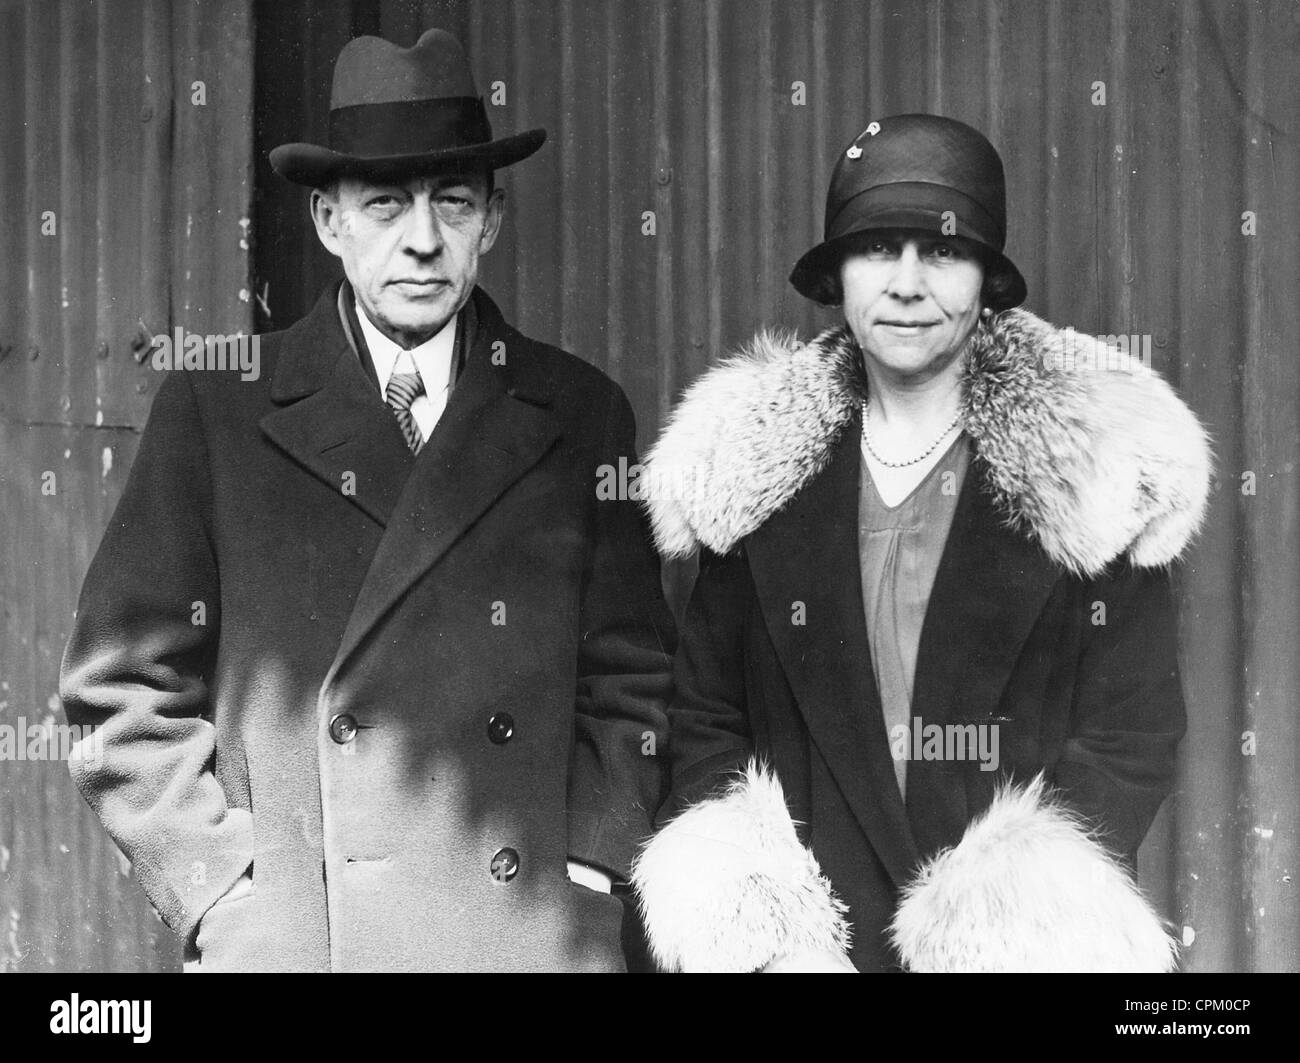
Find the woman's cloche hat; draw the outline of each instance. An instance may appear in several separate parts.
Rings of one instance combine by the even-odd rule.
[[[800,293],[824,305],[838,305],[843,301],[839,271],[845,251],[856,234],[883,228],[910,228],[963,237],[979,245],[987,269],[1004,275],[995,311],[1019,305],[1027,295],[1025,281],[1016,266],[1002,253],[1006,235],[1005,177],[1001,159],[991,143],[974,128],[950,118],[927,114],[903,114],[874,121],[842,151],[834,168],[826,206],[823,241],[799,258],[789,280]]]

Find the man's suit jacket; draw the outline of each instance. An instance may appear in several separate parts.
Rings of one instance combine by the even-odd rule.
[[[633,413],[620,389],[590,365],[514,331],[481,289],[472,295],[477,331],[445,412],[420,454],[414,457],[343,331],[333,290],[290,330],[261,338],[262,376],[253,382],[225,372],[173,372],[161,388],[122,499],[86,579],[64,664],[62,695],[71,722],[99,725],[105,755],[72,766],[78,785],[131,862],[147,895],[205,969],[621,969],[622,901],[569,882],[569,858],[623,876],[663,794],[655,741],[663,736],[674,631],[660,591],[658,564],[635,501],[597,501],[598,467],[635,461]],[[250,867],[254,889],[217,902]]]

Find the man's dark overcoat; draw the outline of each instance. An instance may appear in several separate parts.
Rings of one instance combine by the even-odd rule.
[[[429,442],[413,457],[346,333],[335,288],[290,330],[261,337],[261,376],[248,382],[231,372],[173,372],[161,387],[124,493],[84,585],[61,684],[69,720],[99,726],[105,755],[72,766],[78,784],[128,858],[149,898],[204,969],[620,970],[623,901],[570,882],[565,861],[585,862],[622,877],[663,793],[655,741],[663,735],[674,632],[660,592],[659,566],[635,501],[597,501],[599,467],[635,461],[633,413],[620,389],[591,365],[516,332],[478,288],[461,319],[469,334],[463,371]],[[252,894],[217,901],[251,866]]]

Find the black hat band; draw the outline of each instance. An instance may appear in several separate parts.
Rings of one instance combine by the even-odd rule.
[[[888,225],[907,225],[906,215],[912,215],[920,227],[930,220],[937,222],[945,211],[951,211],[957,219],[957,234],[970,236],[998,251],[1004,246],[1005,233],[995,218],[978,202],[962,191],[945,186],[923,182],[894,182],[865,189],[847,198],[827,222],[824,231],[824,240],[829,241],[852,232]]]
[[[491,129],[482,99],[478,97],[450,97],[433,99],[352,105],[330,111],[328,143],[330,149],[343,154],[367,157],[404,156],[484,144],[492,139]]]

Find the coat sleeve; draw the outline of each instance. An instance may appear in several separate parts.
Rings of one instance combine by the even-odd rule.
[[[1174,779],[1174,751],[1184,729],[1184,710],[1178,674],[1174,609],[1167,570],[1137,569],[1117,563],[1101,577],[1081,583],[1073,603],[1084,638],[1075,666],[1071,716],[1061,755],[1049,772],[1056,792],[1046,790],[1043,777],[998,790],[990,806],[969,824],[959,843],[932,856],[904,887],[890,927],[890,936],[906,969],[919,972],[982,971],[1164,972],[1175,968],[1179,948],[1132,877],[1136,851]]]
[[[1067,801],[1099,827],[1108,846],[1131,861],[1174,781],[1176,747],[1185,730],[1185,713],[1177,656],[1177,622],[1168,569],[1144,569],[1117,562],[1106,574],[1086,584],[1082,604],[1088,638],[1079,661],[1070,732],[1054,778]]]
[[[621,879],[628,878],[637,846],[652,832],[653,814],[663,796],[662,748],[667,736],[666,709],[671,690],[671,661],[676,639],[675,626],[663,594],[659,564],[646,521],[635,498],[599,500],[595,503],[594,537],[582,589],[573,758],[569,779],[569,855],[572,860],[598,867]],[[622,390],[612,386],[596,463],[617,467],[621,456],[630,467],[636,464],[634,415]]]
[[[811,957],[823,969],[851,969],[846,957],[850,937],[845,910],[811,852],[799,840],[778,777],[753,759],[745,676],[745,632],[754,604],[752,579],[743,551],[723,556],[704,550],[674,666],[675,692],[670,712],[671,793],[659,812],[660,831],[638,857],[633,880],[651,953],[660,969],[668,971],[741,972],[765,969],[776,960]]]
[[[218,573],[210,533],[211,494],[202,427],[193,394],[183,374],[169,375],[158,393],[124,492],[84,582],[73,629],[62,663],[59,692],[70,723],[95,729],[70,758],[70,771],[83,795],[131,864],[143,889],[168,926],[189,941],[202,915],[249,867],[253,854],[253,824],[249,811],[230,807],[214,773],[215,727],[205,716],[209,706],[208,675],[220,628]]]
[[[700,568],[685,615],[680,645],[674,663],[674,697],[669,713],[671,791],[660,812],[659,821],[664,823],[726,784],[748,761],[753,751],[745,687],[745,624],[752,601],[752,583],[746,559],[740,550],[725,556],[701,548]]]

